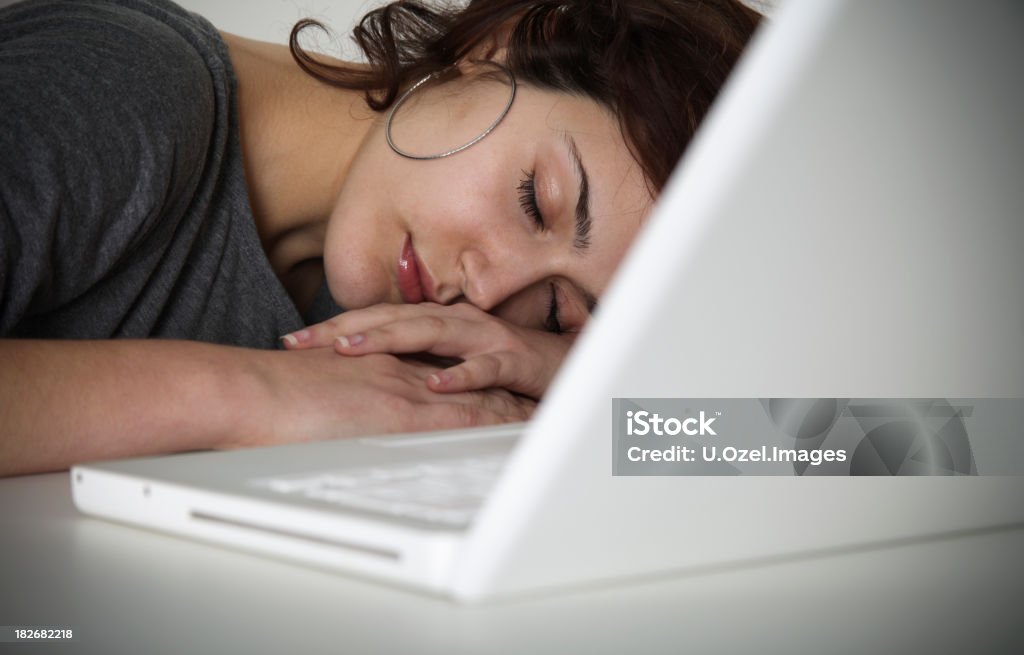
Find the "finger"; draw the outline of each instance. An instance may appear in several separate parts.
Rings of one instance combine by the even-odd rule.
[[[338,336],[352,335],[382,325],[399,320],[437,313],[444,310],[443,306],[431,303],[424,303],[416,305],[407,305],[381,304],[356,310],[349,310],[332,318],[280,337],[282,343],[288,350],[294,350],[321,347],[330,347]]]
[[[287,350],[300,350],[330,346],[338,330],[334,325],[336,318],[325,321],[279,337],[280,341]]]
[[[489,388],[508,386],[504,382],[503,372],[506,368],[503,357],[496,353],[486,353],[428,376],[427,381],[428,387],[435,391],[447,393],[463,392]]]
[[[335,351],[345,355],[362,355],[370,353],[381,353],[404,354],[425,352],[444,357],[470,357],[493,343],[487,332],[478,326],[456,318],[432,316],[421,316],[394,322],[358,333],[338,336],[335,341]]]
[[[426,378],[428,388],[439,393],[453,393],[500,387],[533,398],[540,398],[550,383],[557,369],[535,360],[527,361],[524,357],[506,353],[486,353],[467,360],[455,366],[434,373]]]
[[[424,381],[430,371],[436,368],[399,359],[387,354],[370,354],[366,359],[381,358],[385,369],[392,378],[399,386],[391,386],[392,391],[405,398],[417,409],[430,408],[434,405],[450,405],[455,404],[479,408],[503,417],[507,420],[525,420],[531,415],[537,404],[533,399],[514,394],[505,389],[497,388],[459,393],[437,394],[427,388]],[[398,415],[406,413],[399,410]]]

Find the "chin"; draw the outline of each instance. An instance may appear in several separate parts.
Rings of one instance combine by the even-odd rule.
[[[335,268],[327,265],[325,260],[325,277],[333,299],[336,304],[344,310],[353,310],[363,308],[386,301],[382,294],[371,292],[376,285],[364,275],[358,275],[356,271]]]
[[[387,284],[387,280],[371,279],[364,275],[333,275],[325,270],[328,286],[335,303],[345,310],[356,310],[379,304],[400,304],[402,301],[396,290],[392,289],[391,285]]]
[[[397,266],[397,259],[393,263],[382,261],[386,258],[375,256],[375,242],[358,238],[358,234],[332,234],[329,228],[323,256],[324,273],[334,302],[346,310],[356,310],[383,303],[396,304],[401,302],[392,268]]]

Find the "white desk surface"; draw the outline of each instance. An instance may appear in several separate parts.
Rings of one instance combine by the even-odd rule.
[[[37,625],[73,627],[76,641],[43,645],[0,644],[2,652],[179,653],[543,653],[960,653],[1024,652],[1024,529],[1005,529],[832,555],[671,576],[658,580],[477,608],[464,608],[392,588],[85,517],[72,507],[67,474],[0,479],[0,626]]]

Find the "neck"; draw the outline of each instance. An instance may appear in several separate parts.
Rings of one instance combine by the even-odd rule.
[[[294,62],[286,46],[256,41],[224,33],[237,78],[241,139],[249,197],[261,241],[271,265],[301,309],[309,302],[322,280],[322,269],[316,264],[322,256],[326,224],[352,161],[374,122],[374,113],[367,108],[361,93],[327,86],[305,73]]]

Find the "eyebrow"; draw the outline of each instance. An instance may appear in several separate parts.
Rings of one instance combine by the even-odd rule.
[[[575,231],[574,246],[577,251],[581,253],[586,251],[590,245],[591,233],[591,217],[589,203],[589,179],[576,143],[569,133],[563,131],[562,136],[569,150],[578,180],[580,189],[575,209]],[[587,308],[588,314],[592,315],[596,309],[598,302],[594,295],[573,281],[572,284],[583,298]]]
[[[563,137],[569,149],[577,176],[580,190],[575,209],[575,232],[574,247],[581,252],[586,251],[590,244],[591,232],[591,217],[589,203],[589,178],[583,165],[579,150],[572,136],[563,131]]]

